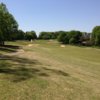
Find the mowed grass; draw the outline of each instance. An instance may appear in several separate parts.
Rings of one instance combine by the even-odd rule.
[[[65,47],[61,47],[61,43],[60,45],[57,41],[43,41],[38,40],[38,41],[29,42],[25,41],[9,42],[5,43],[14,46],[2,47],[0,49],[0,100],[100,100],[100,49],[89,47],[82,47],[66,45]]]

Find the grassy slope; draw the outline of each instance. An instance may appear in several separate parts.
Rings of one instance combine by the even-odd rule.
[[[5,52],[0,51],[3,57],[3,60],[0,60],[0,100],[99,100],[100,98],[100,50],[95,48],[83,47],[69,46],[69,45],[64,48],[61,48],[59,44],[55,41],[35,41],[31,47],[27,45],[31,43],[26,42],[22,42],[18,41],[20,42],[8,43],[10,44],[19,45],[23,47],[23,50],[19,48],[18,52],[14,52],[11,50],[5,56]]]

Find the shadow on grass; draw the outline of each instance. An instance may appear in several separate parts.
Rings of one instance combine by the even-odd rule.
[[[34,77],[34,78],[39,77],[49,77],[52,73],[63,76],[69,76],[69,74],[64,72],[64,71],[53,69],[51,69],[43,67],[43,65],[37,60],[33,59],[23,58],[16,56],[13,55],[9,56],[11,55],[0,54],[0,74],[4,74],[3,80],[4,79],[6,79],[12,82],[19,82],[27,80]]]
[[[88,45],[71,45],[74,46],[81,48],[93,48],[100,49],[100,46]]]
[[[36,60],[26,59],[28,58],[22,58],[15,56],[10,56],[2,54],[0,54],[0,74],[4,74],[7,75],[8,80],[12,81],[13,82],[20,82],[31,78],[34,77],[41,76],[46,77],[50,76],[48,74],[41,71],[41,69],[35,67],[38,67],[35,65],[41,65],[41,63]],[[8,77],[9,75],[9,79]]]
[[[57,74],[57,75],[68,76],[69,76],[69,74],[63,71],[54,69],[51,69],[43,67],[43,69]]]
[[[4,46],[0,46],[0,51],[9,52],[9,53],[14,52],[15,52],[22,47],[18,46],[10,45],[2,45]]]

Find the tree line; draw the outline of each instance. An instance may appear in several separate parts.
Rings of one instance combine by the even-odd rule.
[[[41,39],[46,40],[55,39],[59,41],[60,43],[65,44],[81,45],[96,45],[100,46],[100,26],[95,26],[92,31],[92,33],[83,32],[75,30],[69,31],[65,31],[49,32],[40,32],[39,36],[37,38],[36,32],[34,31],[30,31],[24,32],[23,30],[19,30],[18,28],[18,24],[14,17],[8,10],[5,4],[4,3],[0,3],[0,45],[4,45],[4,42],[7,41],[23,40],[28,40],[30,41],[32,39]]]
[[[100,46],[100,26],[95,26],[92,31],[92,33],[83,32],[75,30],[68,31],[64,31],[52,32],[41,32],[38,38],[41,39],[45,40],[52,39],[57,39],[60,43],[65,44],[81,45],[91,46],[94,45]]]

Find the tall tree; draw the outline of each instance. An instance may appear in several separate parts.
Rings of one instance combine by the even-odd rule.
[[[18,25],[15,19],[12,14],[10,14],[5,4],[1,3],[0,6],[0,44],[4,44],[5,39],[6,40],[9,40],[11,35],[12,34],[18,29]]]

